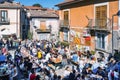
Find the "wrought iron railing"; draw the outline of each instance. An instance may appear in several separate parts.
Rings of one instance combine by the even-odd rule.
[[[89,19],[88,24],[89,25],[87,25],[89,29],[93,29],[102,30],[111,30],[111,19]]]
[[[0,18],[0,24],[9,24],[10,23],[10,19],[6,18],[4,19]]]
[[[70,22],[69,20],[60,20],[60,27],[65,27],[69,28]]]

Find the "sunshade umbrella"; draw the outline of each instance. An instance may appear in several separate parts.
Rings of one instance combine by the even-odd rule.
[[[7,59],[5,55],[0,55],[0,62],[5,61]]]

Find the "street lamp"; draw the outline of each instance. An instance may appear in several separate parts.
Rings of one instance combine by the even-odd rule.
[[[113,53],[114,47],[114,45],[113,40],[114,42],[113,35],[113,30],[114,24],[113,26],[114,22],[114,16],[120,16],[120,10],[116,13],[118,14],[113,14],[112,17],[112,55],[114,52]]]

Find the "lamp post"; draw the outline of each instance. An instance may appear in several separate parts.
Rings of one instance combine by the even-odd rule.
[[[114,34],[113,33],[114,21],[114,16],[120,16],[120,10],[116,13],[118,14],[113,14],[112,17],[112,54],[114,53],[113,49],[114,51],[114,41],[113,36]]]

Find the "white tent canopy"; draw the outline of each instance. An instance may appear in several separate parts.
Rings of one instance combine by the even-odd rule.
[[[0,35],[9,35],[16,34],[12,32],[8,29],[5,29],[0,31]]]

